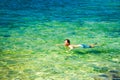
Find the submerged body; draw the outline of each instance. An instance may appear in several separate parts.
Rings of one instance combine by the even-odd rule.
[[[65,46],[69,48],[69,50],[71,50],[75,48],[81,47],[82,48],[91,48],[95,47],[96,44],[89,44],[91,45],[84,44],[72,45],[70,44],[70,40],[68,39],[66,39],[64,43]]]

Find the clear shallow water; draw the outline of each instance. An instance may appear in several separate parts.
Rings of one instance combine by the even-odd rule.
[[[51,1],[40,1],[36,0],[26,1],[13,1],[15,0],[9,1],[5,0],[0,2],[0,7],[2,7],[0,10],[0,68],[0,79],[5,80],[16,80],[14,79],[23,80],[43,80],[47,79],[64,80],[92,80],[102,78],[108,78],[112,76],[110,72],[114,72],[115,76],[119,77],[120,65],[120,54],[119,56],[120,50],[120,22],[120,9],[119,11],[120,1],[118,0],[106,0],[105,2],[100,0],[83,0],[72,1],[68,0],[60,1],[55,0]],[[71,39],[72,44],[79,44],[84,43],[88,44],[97,42],[99,46],[95,48],[91,49],[86,49],[78,48],[72,51],[67,53],[65,48],[62,46],[56,46],[56,44],[63,44],[65,38]],[[100,74],[108,76],[106,77],[102,76]]]

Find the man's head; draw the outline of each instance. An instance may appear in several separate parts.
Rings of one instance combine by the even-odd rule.
[[[69,39],[65,39],[64,44],[66,45],[64,46],[69,46],[70,44],[70,40]]]

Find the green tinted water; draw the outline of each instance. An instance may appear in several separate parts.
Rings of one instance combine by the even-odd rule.
[[[3,80],[17,80],[15,79],[22,80],[45,80],[49,79],[62,80],[94,80],[94,76],[96,75],[103,74],[107,74],[110,70],[115,70],[119,71],[120,69],[120,54],[119,56],[120,50],[120,37],[119,32],[120,28],[119,27],[119,23],[111,22],[112,23],[104,22],[86,22],[82,25],[81,25],[77,23],[61,22],[53,21],[51,22],[47,22],[40,24],[39,23],[34,25],[34,26],[30,24],[29,27],[26,27],[14,28],[14,30],[5,31],[1,31],[0,41],[0,54],[0,74],[0,79]],[[56,46],[56,44],[63,44],[64,40],[64,39],[68,38],[71,39],[72,44],[79,44],[84,43],[88,44],[97,42],[99,46],[94,48],[87,49],[77,48],[70,52],[66,52],[66,49],[62,46]],[[4,36],[8,33],[10,33],[9,36]]]
[[[4,0],[6,1],[0,1],[0,6],[2,7],[0,10],[0,80],[112,80],[120,78],[120,36],[119,5],[119,0],[108,0],[104,1],[100,0],[80,0],[74,1],[68,0],[59,1],[55,0],[51,1],[46,1],[48,0],[42,1],[37,0],[25,1],[27,2],[21,0],[15,1],[14,0],[10,1]],[[88,49],[78,48],[74,49],[73,51],[67,52],[65,47],[56,45],[57,44],[63,44],[65,38],[70,39],[72,44],[81,44],[86,43],[84,44],[98,43],[98,47]]]

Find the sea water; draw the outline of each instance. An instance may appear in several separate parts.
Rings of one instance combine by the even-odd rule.
[[[0,79],[3,80],[106,80],[117,79],[119,80],[120,76],[120,57],[119,52],[120,54],[120,0],[63,0],[0,0],[0,58]],[[97,47],[88,49],[77,48],[70,52],[66,52],[67,49],[62,45],[66,38],[71,40],[71,44],[84,44],[82,43],[88,44],[97,43],[98,45]]]

